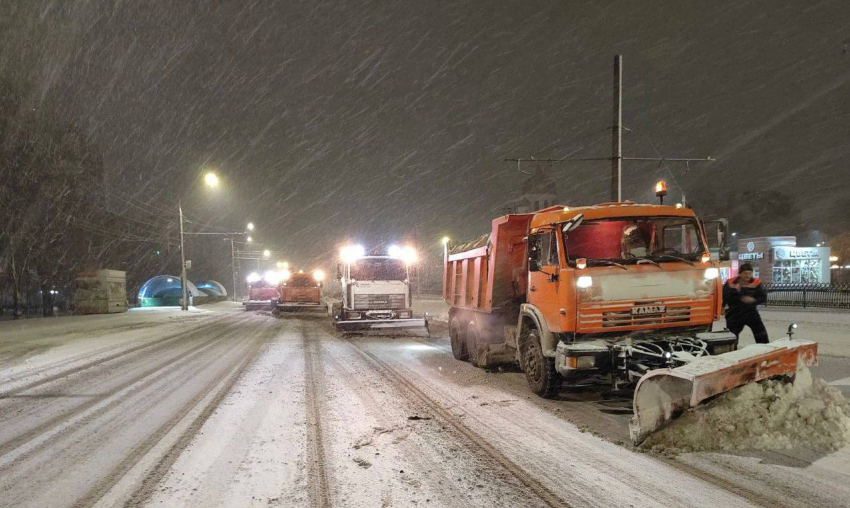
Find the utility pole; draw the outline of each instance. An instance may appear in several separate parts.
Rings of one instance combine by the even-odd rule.
[[[232,301],[237,302],[237,274],[235,266],[235,254],[234,239],[231,235],[230,239],[231,247],[231,269],[232,273],[233,285]]]
[[[612,153],[610,157],[590,157],[536,158],[532,156],[528,158],[504,158],[504,162],[517,162],[517,171],[527,175],[533,175],[521,169],[521,162],[548,163],[565,163],[603,161],[611,161],[611,200],[615,202],[622,202],[622,161],[685,162],[688,166],[690,162],[706,162],[715,161],[710,157],[701,158],[659,157],[633,157],[623,156],[622,149],[622,132],[625,128],[622,124],[622,115],[623,103],[622,99],[623,83],[622,71],[623,67],[623,55],[615,55],[614,64],[613,97],[612,148]]]
[[[611,199],[614,202],[622,202],[622,186],[621,182],[622,172],[622,66],[623,64],[622,55],[616,55],[614,59],[614,71],[613,94],[614,107],[613,112],[612,145],[612,166]]]
[[[180,233],[181,259],[181,284],[182,302],[181,307],[183,311],[188,311],[187,281],[186,264],[184,242],[184,230],[182,206],[179,200],[178,202]]]

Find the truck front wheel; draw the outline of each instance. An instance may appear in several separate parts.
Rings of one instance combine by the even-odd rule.
[[[543,355],[539,332],[535,329],[530,331],[521,346],[522,363],[528,383],[533,392],[539,396],[546,398],[552,398],[557,395],[561,387],[562,379],[555,367],[555,358],[549,358]]]
[[[451,347],[453,355],[456,360],[466,361],[470,358],[466,346],[465,330],[464,330],[458,317],[453,317],[450,324],[450,337]]]

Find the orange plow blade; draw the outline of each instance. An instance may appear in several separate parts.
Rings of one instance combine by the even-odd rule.
[[[699,358],[686,365],[670,369],[658,369],[649,372],[640,379],[635,389],[633,406],[634,414],[629,424],[631,438],[636,445],[687,410],[714,396],[746,384],[760,381],[771,377],[795,373],[800,367],[817,365],[817,343],[808,341],[788,339],[782,339],[771,343],[750,345],[739,350],[715,356]]]

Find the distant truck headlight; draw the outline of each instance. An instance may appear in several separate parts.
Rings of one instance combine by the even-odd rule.
[[[268,283],[277,286],[281,281],[281,274],[273,270],[269,270],[265,272],[263,279]]]
[[[577,280],[576,285],[580,288],[584,289],[588,288],[592,286],[592,277],[590,276],[580,276]]]
[[[318,269],[313,272],[314,281],[318,282],[322,282],[325,278],[325,274],[323,270],[319,269]]]
[[[704,273],[704,278],[710,280],[715,279],[719,277],[719,269],[714,267],[710,268],[707,268]]]

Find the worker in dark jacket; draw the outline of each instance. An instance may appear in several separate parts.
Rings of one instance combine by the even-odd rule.
[[[760,280],[753,277],[753,268],[750,264],[746,263],[740,266],[738,276],[727,281],[723,287],[723,304],[726,309],[726,321],[728,330],[738,336],[745,326],[749,326],[757,343],[769,343],[767,332],[758,311],[758,305],[766,303],[767,294]]]

